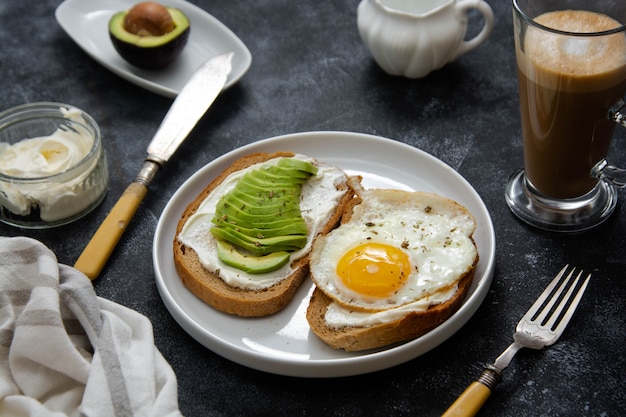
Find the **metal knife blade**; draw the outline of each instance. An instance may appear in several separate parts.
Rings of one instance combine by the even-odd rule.
[[[223,88],[230,73],[233,53],[229,52],[212,58],[197,69],[182,89],[168,111],[147,149],[150,159],[163,163],[168,160],[188,135],[216,98]]]
[[[73,266],[92,280],[98,277],[147,192],[148,186],[160,168],[172,155],[204,114],[223,88],[231,68],[232,53],[227,53],[211,59],[197,69],[182,89],[168,111],[147,149],[148,155],[140,171],[121,196],[97,230]]]

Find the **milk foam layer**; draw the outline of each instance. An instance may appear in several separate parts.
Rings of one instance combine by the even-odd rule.
[[[587,79],[590,90],[610,87],[618,83],[624,76],[626,69],[626,36],[622,32],[611,35],[597,36],[566,36],[547,32],[529,25],[524,44],[524,53],[529,62],[519,67],[531,80],[536,78],[534,71],[546,70],[547,74],[537,81],[541,83],[550,82],[544,78],[551,73],[555,76],[580,77],[596,77],[592,80]],[[582,10],[562,10],[543,14],[534,19],[538,23],[546,27],[572,33],[591,33],[607,31],[621,26],[619,22],[605,15]],[[558,87],[564,89],[562,84]]]

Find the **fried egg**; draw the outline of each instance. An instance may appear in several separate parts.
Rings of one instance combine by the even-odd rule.
[[[380,312],[431,299],[441,301],[441,294],[453,294],[459,280],[472,269],[478,255],[472,235],[476,227],[476,221],[466,208],[451,200],[429,193],[379,189],[361,190],[362,202],[355,207],[349,220],[315,242],[311,255],[311,276],[317,287],[342,307],[357,312]]]

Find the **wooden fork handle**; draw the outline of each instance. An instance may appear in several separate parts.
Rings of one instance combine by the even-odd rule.
[[[478,380],[469,385],[466,389],[447,410],[441,417],[468,417],[475,416],[486,401],[495,387],[501,380],[501,371],[489,364],[478,379]]]
[[[456,400],[441,417],[468,417],[475,416],[492,392],[488,387],[479,382],[473,382]]]

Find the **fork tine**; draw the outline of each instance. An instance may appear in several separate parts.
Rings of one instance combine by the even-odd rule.
[[[582,275],[582,270],[575,279],[573,283],[568,283],[574,274],[575,268],[569,274],[562,284],[557,292],[552,298],[552,302],[549,308],[551,309],[553,305],[564,291],[566,286],[569,285],[567,292],[562,298],[558,306],[551,314],[548,321],[545,324],[545,326],[551,329],[554,327],[561,313],[570,300],[570,298],[578,282],[581,275]],[[542,315],[541,322],[543,322],[545,318],[545,315],[551,311],[545,311]],[[546,310],[549,310],[547,306]]]
[[[560,322],[554,331],[558,334],[562,333],[572,317],[586,289],[592,274],[588,274],[585,280],[578,291],[568,308],[565,314],[562,318]],[[578,276],[576,280],[577,282],[582,274],[582,270]],[[574,284],[571,289],[573,290],[575,286]],[[569,299],[569,293],[568,296]]]
[[[543,292],[537,299],[522,318],[522,320],[531,321],[533,318],[539,311],[548,297],[550,295],[569,266],[568,264],[559,272],[553,280],[546,288]]]
[[[522,320],[529,322],[534,322],[541,326],[552,330],[556,337],[551,342],[546,344],[546,346],[554,343],[566,327],[574,313],[587,287],[591,274],[588,274],[586,278],[574,296],[572,296],[584,271],[580,271],[574,280],[570,283],[571,279],[575,272],[575,268],[560,282],[570,265],[566,265],[557,275],[535,302],[524,316]],[[558,306],[554,310],[553,307],[559,299],[561,300]],[[558,289],[554,291],[557,285],[559,285]],[[567,290],[565,296],[561,295]],[[542,323],[548,318],[546,324]],[[565,307],[567,309],[564,314]]]
[[[545,327],[552,328],[554,322],[559,316],[560,312],[569,299],[574,287],[578,281],[578,279],[575,280],[572,286],[571,285],[565,297],[563,297],[561,302],[556,310],[552,310],[554,306],[564,292],[575,270],[574,268],[562,282],[557,291],[553,294],[545,307],[541,311],[534,320],[542,325],[550,313],[551,315],[551,323],[545,323]]]

